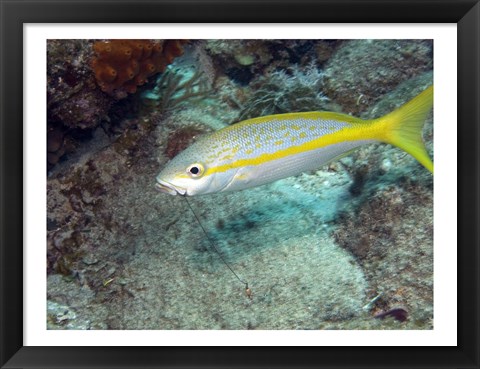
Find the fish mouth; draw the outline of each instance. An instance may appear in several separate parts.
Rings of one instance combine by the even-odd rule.
[[[186,189],[180,188],[173,185],[167,182],[157,179],[157,184],[156,182],[155,186],[158,191],[172,195],[177,195],[177,194],[181,195],[185,195],[187,191]]]

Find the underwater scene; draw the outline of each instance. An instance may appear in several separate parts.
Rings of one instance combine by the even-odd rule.
[[[47,49],[47,328],[85,330],[328,330],[433,330],[433,40],[271,40],[137,40],[129,39],[83,40],[48,40]]]

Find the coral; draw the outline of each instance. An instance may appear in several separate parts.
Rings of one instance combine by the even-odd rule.
[[[127,157],[135,162],[138,162],[144,154],[145,144],[146,146],[146,140],[151,133],[155,126],[155,117],[147,118],[142,119],[134,119],[130,121],[113,143],[112,148],[118,153]],[[129,160],[126,165],[132,165]]]
[[[92,42],[87,40],[47,40],[47,117],[48,121],[47,130],[47,169],[52,169],[54,165],[58,163],[63,156],[74,151],[77,143],[74,137],[77,127],[81,130],[97,127],[107,116],[113,100],[98,90],[94,78],[88,65],[88,61],[92,56],[91,46]]]
[[[73,88],[79,84],[84,82],[91,72],[87,62],[91,58],[92,52],[91,46],[92,42],[88,40],[53,40],[49,39],[47,43],[47,91],[49,96],[52,97],[57,93],[59,89],[63,91],[68,87]]]
[[[52,119],[61,121],[64,126],[71,128],[79,128],[84,129],[96,127],[101,121],[103,119],[107,117],[109,109],[113,103],[99,91],[95,89],[93,90],[86,88],[87,89],[82,89],[77,93],[75,93],[65,100],[51,109]]]
[[[263,40],[208,40],[205,46],[206,50],[212,55],[219,56],[223,59],[228,60],[233,63],[242,66],[249,66],[255,63],[259,63],[262,65],[266,65],[271,62],[272,58],[268,43]]]
[[[202,74],[209,84],[213,86],[217,77],[217,71],[212,58],[205,50],[206,40],[192,40],[184,49],[184,53],[181,58],[177,58],[171,65],[171,67],[179,71],[187,71],[193,68]]]
[[[281,113],[320,110],[324,109],[328,100],[323,94],[321,90],[323,81],[323,73],[319,71],[316,65],[312,63],[302,70],[299,66],[294,66],[289,73],[283,70],[273,72],[270,76],[265,77],[260,80],[252,96],[246,101],[245,106],[240,116],[241,120],[254,117]]]
[[[167,145],[164,152],[169,159],[171,159],[190,145],[195,139],[199,135],[206,133],[206,131],[200,126],[186,126],[174,131],[169,134],[168,138]]]
[[[326,62],[328,61],[335,51],[337,47],[341,44],[342,40],[318,40],[315,44],[314,48],[317,62],[321,65]]]
[[[369,283],[371,295],[383,294],[382,303],[375,305],[385,312],[401,306],[408,311],[414,323],[424,328],[429,326],[432,315],[431,309],[433,296],[433,208],[432,204],[433,196],[431,189],[419,182],[406,178],[396,184],[387,187],[379,186],[362,195],[362,199],[354,211],[346,212],[338,218],[338,227],[333,233],[338,244],[353,254],[362,266]]]
[[[343,43],[336,51],[324,66],[325,78],[324,92],[330,99],[343,107],[344,112],[356,115],[366,111],[385,93],[392,90],[401,83],[426,71],[431,70],[433,66],[432,49],[432,40],[350,40]]]
[[[205,49],[214,59],[217,66],[231,79],[237,83],[244,86],[249,84],[254,78],[257,73],[262,75],[261,71],[272,62],[273,58],[268,41],[260,40],[209,40],[205,42]]]
[[[142,97],[145,103],[156,108],[157,113],[162,114],[175,108],[186,102],[192,103],[204,99],[208,97],[212,91],[209,82],[199,70],[191,70],[183,74],[172,69],[168,69],[160,75],[153,90],[143,92]]]
[[[87,62],[92,56],[92,42],[88,40],[47,40],[47,47],[47,155],[48,169],[52,168],[64,155],[73,151],[78,142],[74,136],[80,131],[97,127],[103,120],[108,119],[108,112],[114,100],[99,90],[96,84],[95,79]]]
[[[132,93],[136,92],[138,86],[143,85],[149,77],[165,70],[166,66],[172,62],[175,57],[180,56],[183,52],[182,45],[187,41],[181,40],[167,40],[163,41],[141,40],[116,39],[107,41],[99,41],[94,43],[93,47],[96,55],[91,61],[91,65],[95,75],[98,84],[103,91],[108,94],[123,97],[128,93]]]
[[[59,162],[60,158],[64,155],[70,153],[74,151],[76,146],[71,136],[67,134],[64,127],[58,124],[47,124],[47,157],[48,169],[49,169]]]
[[[205,45],[206,51],[215,58],[220,65],[225,69],[236,66],[247,67],[254,65],[259,70],[274,63],[276,67],[281,66],[285,67],[292,64],[306,64],[319,58],[315,57],[320,53],[322,62],[327,60],[339,42],[335,40],[208,40]]]
[[[67,276],[73,275],[78,266],[78,264],[86,253],[81,248],[81,246],[84,241],[81,233],[77,231],[64,232],[60,232],[53,232],[53,236],[47,241],[47,270],[50,274],[53,272]]]
[[[244,86],[255,80],[258,76],[265,75],[276,69],[285,69],[294,64],[305,66],[315,61],[319,66],[327,61],[341,42],[336,40],[208,40],[205,44],[205,49],[214,59],[215,64],[231,79],[237,83]]]
[[[103,122],[112,122],[116,124],[121,118],[115,117],[113,113],[122,109],[122,119],[125,115],[125,111],[131,108],[127,105],[128,99],[124,99],[120,105],[116,100],[123,98],[133,91],[150,76],[165,68],[177,56],[182,54],[185,41],[177,40],[154,41],[150,40],[116,40],[95,42],[88,40],[47,40],[47,116],[48,120],[47,141],[47,161],[49,170],[67,154],[72,152],[87,138],[92,137],[95,128]],[[130,71],[135,75],[130,79]],[[104,92],[99,89],[99,84]]]

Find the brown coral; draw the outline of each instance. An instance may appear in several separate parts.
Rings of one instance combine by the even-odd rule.
[[[171,159],[177,155],[182,151],[188,147],[197,137],[206,131],[199,126],[186,126],[175,131],[169,134],[167,146],[164,151],[167,157]]]
[[[128,93],[132,93],[136,92],[137,86],[143,85],[150,76],[165,70],[166,66],[172,62],[174,58],[183,54],[183,50],[182,45],[187,42],[183,40],[165,40],[163,41],[116,39],[107,41],[99,41],[94,43],[93,48],[96,55],[92,60],[91,64],[98,84],[105,93],[119,97],[124,97]]]

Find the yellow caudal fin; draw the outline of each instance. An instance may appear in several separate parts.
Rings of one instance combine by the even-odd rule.
[[[429,157],[422,139],[422,127],[433,105],[433,87],[432,85],[414,98],[398,109],[375,121],[382,129],[382,141],[396,146],[410,154],[422,164],[426,168],[433,173],[433,163]]]

